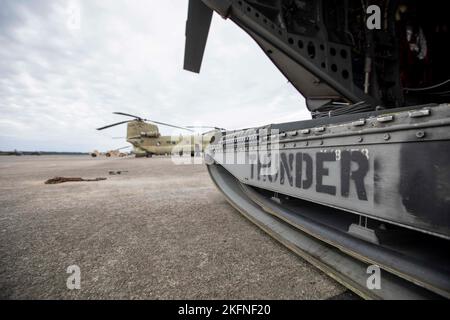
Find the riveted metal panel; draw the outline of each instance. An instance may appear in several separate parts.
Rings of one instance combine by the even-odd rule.
[[[260,128],[258,137],[242,145],[236,142],[235,136],[245,136],[245,131],[229,133],[222,138],[220,145],[214,144],[209,147],[209,155],[243,183],[268,190],[342,209],[351,212],[430,233],[450,239],[450,105],[441,105],[433,108],[423,108],[380,115],[359,120],[356,126],[354,121],[335,125],[315,126],[308,130],[302,129],[300,134],[292,135],[293,128],[288,132],[280,132],[277,136],[277,146],[273,143],[272,134],[260,134],[271,127]],[[272,157],[270,163],[265,163],[259,156],[265,151]],[[268,166],[273,170],[267,173]],[[231,144],[234,148],[226,148]],[[262,136],[268,137],[265,141]]]

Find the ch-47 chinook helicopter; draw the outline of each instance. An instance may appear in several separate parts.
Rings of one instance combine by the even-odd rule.
[[[114,112],[114,114],[125,116],[133,118],[132,120],[128,120],[122,121],[99,128],[96,130],[102,130],[126,123],[127,123],[127,130],[126,141],[133,145],[136,157],[151,157],[154,155],[163,155],[176,154],[181,156],[184,154],[189,154],[192,156],[203,152],[213,137],[216,130],[225,130],[217,127],[199,126],[187,126],[183,127],[153,120],[146,119],[126,113],[120,112]],[[161,136],[157,124],[191,132],[191,134],[187,135],[169,136]],[[201,134],[194,134],[194,128],[213,129]]]
[[[184,69],[199,73],[213,12],[233,22],[257,43],[270,60],[306,100],[312,119],[264,126],[247,130],[228,131],[218,135],[206,152],[207,165],[211,178],[233,206],[249,219],[289,248],[361,296],[374,299],[450,297],[450,107],[449,36],[448,13],[443,2],[384,0],[375,1],[359,0],[189,0]],[[381,274],[379,286],[373,280]]]

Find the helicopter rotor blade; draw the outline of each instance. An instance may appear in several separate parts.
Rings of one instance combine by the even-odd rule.
[[[129,148],[132,146],[125,146],[120,148],[114,149],[116,151]]]
[[[126,116],[132,117],[139,120],[142,120],[142,118],[138,116],[132,115],[127,113],[119,112],[113,112],[113,114],[121,115]]]
[[[226,129],[213,126],[186,126],[186,128],[198,128],[209,129],[222,130],[226,130]]]
[[[186,127],[184,127],[173,125],[166,123],[152,120],[148,119],[143,119],[144,121],[148,121],[154,123],[166,126],[185,130],[192,132],[194,131],[190,129],[189,129]]]
[[[201,66],[212,18],[213,11],[200,0],[189,0],[188,9],[188,18],[186,24],[186,30],[185,34],[186,38],[185,46],[184,65],[184,69],[192,72],[199,73]]]
[[[194,131],[185,127],[178,126],[166,123],[153,120],[149,119],[145,119],[137,116],[126,113],[120,112],[113,112],[113,114],[122,115],[132,117],[139,121],[146,121],[162,125],[175,128],[181,129],[193,132]],[[136,121],[134,120],[129,120],[125,122]],[[103,129],[108,127],[109,126],[102,128],[99,129]]]
[[[127,121],[123,121],[112,124],[102,127],[95,129],[98,130],[102,130],[112,127],[122,124],[127,123],[135,120],[125,120]]]

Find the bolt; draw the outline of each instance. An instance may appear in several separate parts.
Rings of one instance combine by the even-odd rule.
[[[323,145],[323,140],[320,140],[319,143],[321,145]]]
[[[417,133],[416,131],[416,136],[417,138],[421,138],[425,137],[425,132],[423,131],[418,131]]]
[[[385,133],[383,137],[384,140],[389,140],[390,138],[390,137],[389,133]]]
[[[358,142],[362,142],[363,140],[363,138],[362,137],[358,137],[357,140]]]

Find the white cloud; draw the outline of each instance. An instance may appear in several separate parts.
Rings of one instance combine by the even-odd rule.
[[[81,22],[80,29],[67,29],[68,7],[73,1],[49,1],[1,0],[0,21],[0,149],[59,150],[88,151],[94,149],[109,149],[122,146],[127,143],[110,137],[125,135],[125,125],[99,132],[94,128],[123,119],[110,113],[114,111],[122,111],[161,121],[182,125],[198,124],[219,126],[232,129],[278,122],[304,119],[308,116],[303,99],[271,63],[251,38],[230,21],[226,21],[215,15],[213,20],[200,76],[182,70],[184,51],[184,32],[187,10],[187,1],[173,0],[169,1],[121,0],[110,1],[90,0],[80,1]],[[169,129],[161,128],[164,133],[170,133]]]

